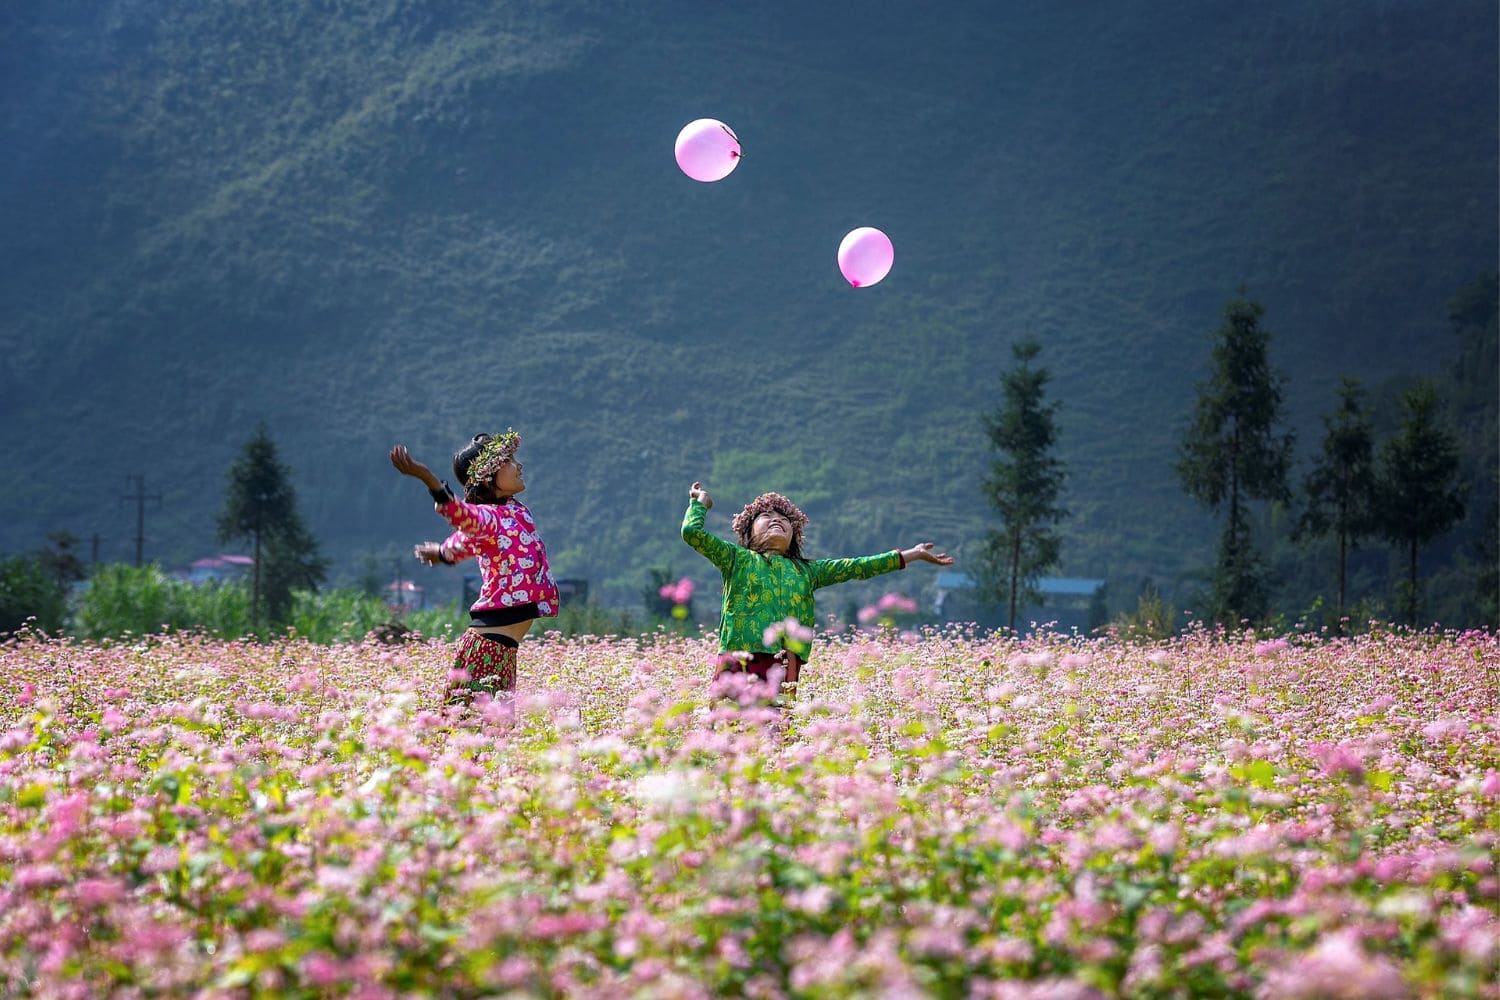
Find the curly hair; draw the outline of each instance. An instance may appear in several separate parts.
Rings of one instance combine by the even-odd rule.
[[[741,544],[750,548],[750,533],[755,520],[761,513],[776,512],[787,518],[793,528],[787,555],[802,560],[801,545],[804,541],[803,528],[808,524],[809,518],[786,497],[776,492],[763,493],[746,505],[732,520],[731,527]]]

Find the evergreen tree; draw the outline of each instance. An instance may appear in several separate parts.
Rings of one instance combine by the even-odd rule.
[[[1183,441],[1176,470],[1188,494],[1215,511],[1227,503],[1229,512],[1221,540],[1213,583],[1214,619],[1232,624],[1243,618],[1259,619],[1266,614],[1266,590],[1258,557],[1251,544],[1247,501],[1254,500],[1286,501],[1291,496],[1286,482],[1293,439],[1290,434],[1278,434],[1275,428],[1280,417],[1283,377],[1271,368],[1268,356],[1269,334],[1259,325],[1264,307],[1242,296],[1227,303],[1224,322],[1216,333],[1210,377],[1200,384],[1194,419]]]
[[[1440,398],[1431,380],[1420,379],[1401,397],[1402,423],[1396,434],[1382,447],[1377,500],[1378,526],[1382,536],[1406,549],[1408,568],[1401,601],[1409,622],[1415,626],[1419,609],[1418,568],[1419,549],[1448,531],[1464,517],[1463,491],[1459,482],[1459,446],[1455,433],[1439,423]]]
[[[1068,513],[1058,503],[1066,474],[1061,462],[1052,455],[1056,439],[1054,420],[1056,405],[1044,403],[1045,387],[1051,376],[1046,368],[1030,366],[1042,348],[1032,339],[1013,346],[1016,366],[1002,375],[1003,402],[998,410],[984,419],[992,445],[1000,453],[985,484],[985,491],[1000,517],[1001,527],[987,535],[979,563],[980,587],[989,598],[1008,602],[1007,625],[1014,630],[1018,603],[1039,598],[1035,584],[1039,575],[1058,561],[1060,541],[1050,528]]]
[[[1347,559],[1350,548],[1375,529],[1374,511],[1375,485],[1372,430],[1363,406],[1363,393],[1357,379],[1345,377],[1340,388],[1338,409],[1324,418],[1325,434],[1322,456],[1303,482],[1308,505],[1300,518],[1294,537],[1336,535],[1338,545],[1336,631],[1342,632],[1346,597]]]
[[[315,589],[325,576],[326,562],[318,555],[316,543],[306,529],[297,510],[295,494],[289,480],[289,471],[278,459],[275,446],[262,425],[245,447],[243,454],[229,471],[229,486],[217,531],[222,542],[250,539],[253,543],[252,620],[280,622],[289,608],[293,588]]]
[[[37,558],[48,574],[65,587],[88,578],[87,569],[77,550],[81,542],[77,536],[65,530],[48,532],[45,543],[37,553]]]

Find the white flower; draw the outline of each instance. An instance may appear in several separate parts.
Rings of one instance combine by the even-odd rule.
[[[667,806],[696,801],[697,791],[690,777],[681,770],[673,769],[666,771],[647,774],[638,779],[633,790],[634,796],[643,803]]]

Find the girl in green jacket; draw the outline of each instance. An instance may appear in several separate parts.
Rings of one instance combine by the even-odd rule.
[[[802,555],[803,530],[809,519],[788,499],[777,492],[764,493],[745,506],[734,518],[731,525],[739,544],[730,543],[706,531],[702,525],[714,501],[698,481],[689,490],[689,502],[682,526],[683,539],[718,568],[724,580],[719,634],[721,654],[715,680],[730,672],[745,672],[770,682],[775,672],[788,699],[794,698],[800,667],[809,652],[814,619],[814,590],[853,579],[865,579],[905,568],[910,562],[921,561],[947,566],[955,561],[948,554],[934,551],[931,542],[866,557],[810,560]],[[792,627],[788,620],[793,618],[800,628]]]

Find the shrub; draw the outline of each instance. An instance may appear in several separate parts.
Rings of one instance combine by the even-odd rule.
[[[66,588],[38,559],[21,556],[0,559],[0,635],[13,634],[32,618],[31,627],[46,633],[56,632],[64,626],[67,614]]]

